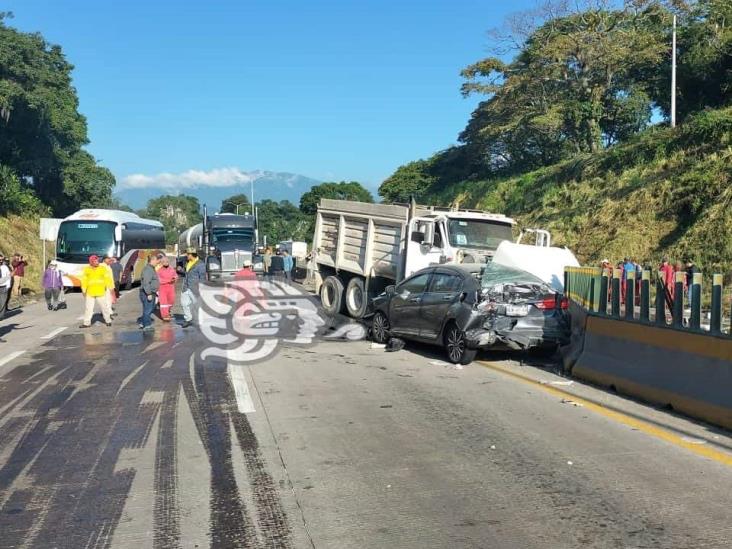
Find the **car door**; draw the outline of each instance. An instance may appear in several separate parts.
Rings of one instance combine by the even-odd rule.
[[[432,275],[432,271],[418,273],[396,286],[394,294],[390,302],[390,307],[389,320],[392,332],[404,335],[417,337],[419,334],[419,329],[418,322],[422,298]]]
[[[437,270],[433,275],[429,286],[422,298],[422,305],[419,323],[420,331],[419,335],[421,339],[434,340],[439,336],[446,317],[451,306],[460,300],[463,278],[456,272],[445,270]]]

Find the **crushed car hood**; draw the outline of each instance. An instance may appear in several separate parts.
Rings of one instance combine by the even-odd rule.
[[[505,240],[498,247],[493,257],[493,262],[508,267],[528,272],[539,278],[559,292],[563,292],[564,270],[566,266],[579,266],[579,262],[572,252],[565,248],[551,247],[543,247],[513,243]]]

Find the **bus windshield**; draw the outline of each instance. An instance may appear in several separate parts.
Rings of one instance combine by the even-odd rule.
[[[496,250],[500,243],[506,240],[512,241],[512,228],[509,224],[485,220],[465,219],[451,219],[448,223],[449,240],[451,245],[455,247],[466,248],[474,248],[492,250]]]
[[[115,255],[115,222],[103,221],[74,220],[72,221],[65,221],[60,224],[57,240],[57,256],[60,260],[72,262],[87,262],[89,255],[97,255],[101,257],[108,255]]]
[[[253,229],[247,228],[227,228],[225,229],[215,229],[212,231],[213,241],[214,244],[229,243],[237,243],[242,242],[252,244],[254,237],[254,233]]]

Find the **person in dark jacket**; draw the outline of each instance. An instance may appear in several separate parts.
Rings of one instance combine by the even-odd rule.
[[[143,269],[141,277],[140,295],[143,311],[139,327],[144,330],[152,329],[152,319],[151,317],[155,307],[155,301],[160,285],[159,279],[155,268],[159,261],[157,254],[149,254],[147,263]]]
[[[184,276],[180,301],[183,311],[184,319],[183,328],[190,327],[193,323],[194,318],[193,309],[197,301],[199,284],[206,280],[206,271],[204,263],[198,257],[196,248],[188,248],[186,251],[186,262],[184,266],[178,267],[178,273]]]
[[[57,311],[58,307],[59,298],[62,287],[62,279],[61,274],[58,270],[56,261],[51,259],[43,275],[42,282],[42,286],[44,290],[44,295],[48,310]]]
[[[687,295],[689,307],[691,303],[691,296],[692,290],[691,290],[693,283],[693,278],[695,274],[700,273],[694,262],[691,258],[687,258],[686,263],[686,285],[688,293]]]
[[[121,297],[120,296],[120,292],[121,282],[123,267],[118,258],[113,256],[110,266],[112,270],[115,288],[114,290],[117,298]]]

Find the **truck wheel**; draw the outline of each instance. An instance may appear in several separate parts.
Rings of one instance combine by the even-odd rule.
[[[336,276],[328,276],[324,281],[321,287],[320,294],[322,306],[326,313],[333,316],[341,312],[343,305],[344,290],[342,282]]]
[[[467,365],[474,360],[477,354],[477,350],[468,348],[464,332],[453,322],[448,327],[445,333],[444,340],[445,347],[449,361],[455,364]]]
[[[359,319],[363,317],[368,307],[368,295],[365,289],[365,285],[364,280],[358,277],[354,277],[349,280],[345,293],[345,302],[347,310],[350,316],[355,319]]]

